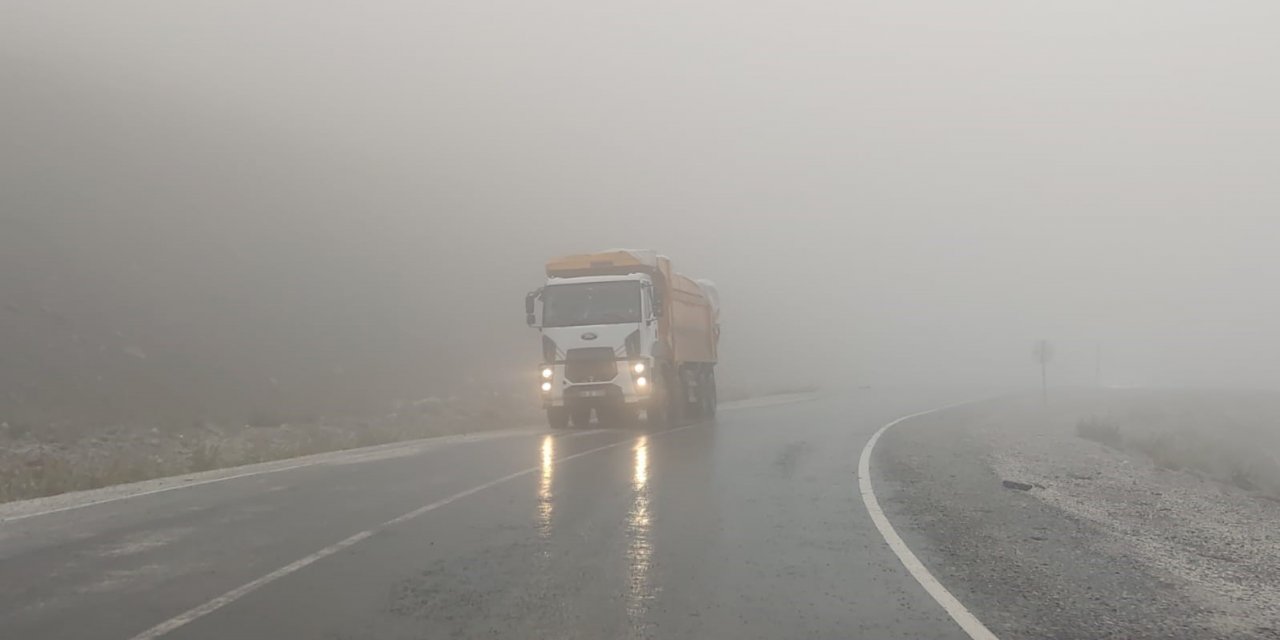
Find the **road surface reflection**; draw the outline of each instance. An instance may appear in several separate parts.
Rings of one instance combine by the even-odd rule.
[[[538,529],[540,537],[546,539],[550,537],[554,504],[553,499],[552,485],[554,469],[555,441],[551,435],[546,435],[543,440],[541,447],[541,473],[538,491]]]
[[[633,498],[632,506],[628,516],[627,534],[629,539],[627,556],[629,568],[629,586],[627,596],[627,616],[633,633],[640,632],[645,625],[644,618],[649,602],[653,597],[650,578],[652,552],[650,512],[648,437],[641,436],[634,447]]]

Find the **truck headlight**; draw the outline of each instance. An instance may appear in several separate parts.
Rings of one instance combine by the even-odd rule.
[[[544,379],[550,379],[554,374],[554,370],[550,367],[545,367],[541,370],[541,374]]]
[[[541,386],[542,391],[545,392],[549,392],[552,388],[552,383],[548,381],[549,382],[543,382]]]
[[[646,369],[646,365],[642,362],[638,362],[633,365],[633,370],[636,374],[640,374],[644,373]]]
[[[648,381],[646,377],[642,376],[636,378],[635,382],[636,386],[642,388],[647,387]]]

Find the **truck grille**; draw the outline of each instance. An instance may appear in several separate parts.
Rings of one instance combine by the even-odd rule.
[[[617,375],[618,371],[614,350],[608,347],[593,347],[591,348],[570,349],[566,355],[566,378],[573,383],[607,382],[613,380]]]

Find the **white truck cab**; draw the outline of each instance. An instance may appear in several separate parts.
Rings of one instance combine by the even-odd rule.
[[[552,427],[585,426],[594,414],[601,421],[629,422],[643,414],[649,422],[660,423],[715,414],[715,366],[719,333],[719,300],[713,283],[693,280],[671,271],[670,260],[653,252],[620,249],[553,259],[546,264],[546,284],[525,297],[527,323],[541,331],[542,361],[538,370],[542,403]]]
[[[572,417],[574,424],[586,424],[592,410],[602,414],[607,411],[638,412],[652,395],[652,371],[661,309],[650,275],[638,273],[629,275],[550,278],[536,296],[541,302],[541,318],[533,322],[542,332],[543,360],[540,372],[543,403],[553,425],[560,426]]]

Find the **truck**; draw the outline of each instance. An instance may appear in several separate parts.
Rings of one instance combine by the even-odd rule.
[[[536,374],[542,403],[551,428],[585,427],[594,415],[600,423],[644,422],[661,426],[715,417],[717,402],[715,367],[718,361],[719,319],[719,295],[712,281],[692,279],[673,271],[670,258],[650,250],[617,249],[553,258],[545,264],[546,283],[525,297],[526,322],[541,333],[542,358]]]

